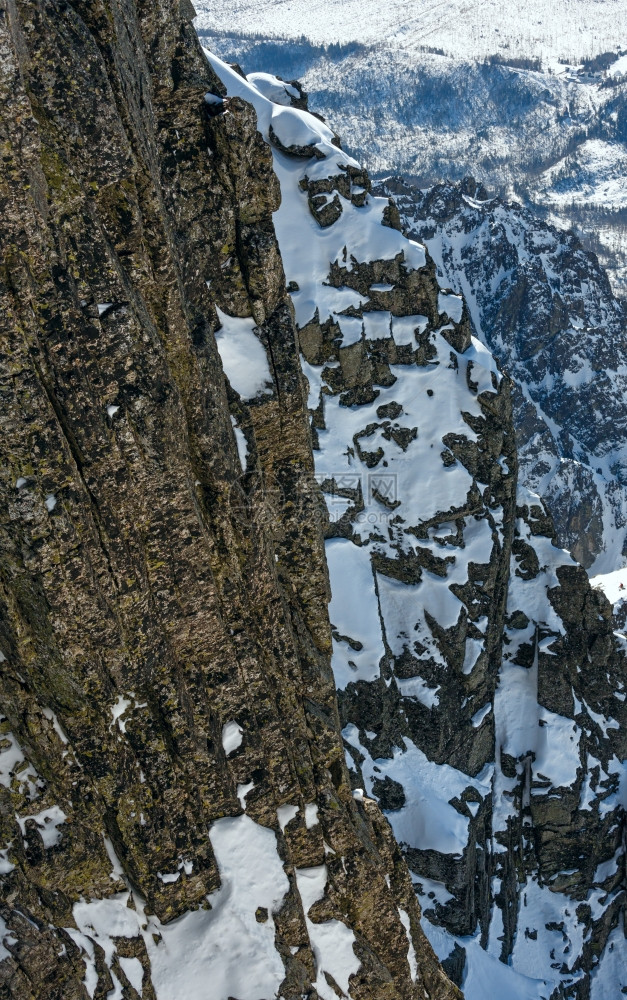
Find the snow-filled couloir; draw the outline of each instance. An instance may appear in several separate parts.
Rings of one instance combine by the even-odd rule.
[[[338,146],[326,126],[301,108],[290,108],[293,84],[242,77],[208,52],[208,57],[230,93],[253,103],[262,135],[271,143],[283,198],[274,218],[299,332],[318,480],[327,504],[326,551],[330,578],[333,661],[347,756],[355,786],[381,803],[407,858],[425,916],[425,928],[444,966],[472,1000],[491,995],[536,999],[562,996],[602,998],[621,988],[623,851],[625,666],[621,637],[612,633],[611,609],[566,552],[554,546],[552,524],[539,498],[517,484],[517,457],[509,385],[486,347],[473,337],[462,296],[438,288],[431,258],[419,245],[400,236],[395,205],[370,194],[368,178]]]

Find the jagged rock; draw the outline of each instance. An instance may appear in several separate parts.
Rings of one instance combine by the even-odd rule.
[[[609,609],[593,596],[586,577],[553,543],[554,527],[540,500],[517,486],[518,466],[510,382],[471,336],[463,303],[437,284],[431,259],[380,235],[388,204],[371,201],[356,231],[358,207],[348,205],[325,232],[325,251],[305,263],[299,253],[300,235],[309,225],[307,170],[284,172],[278,163],[284,202],[274,218],[288,276],[299,287],[293,297],[309,389],[317,475],[326,496],[329,515],[327,550],[332,594],[333,666],[353,787],[383,798],[428,918],[441,926],[435,938],[460,979],[487,959],[477,956],[483,946],[532,979],[543,975],[546,995],[587,998],[597,955],[610,955],[622,905],[619,842],[625,818],[616,793],[621,781],[624,655],[611,632]],[[260,118],[269,113],[251,89]],[[607,871],[607,892],[596,883]],[[595,715],[594,747],[587,742]],[[336,176],[331,152],[328,175]],[[574,853],[583,844],[585,862]]]
[[[519,205],[489,197],[482,186],[469,177],[458,184],[446,183],[422,191],[395,177],[376,189],[380,193],[395,194],[405,229],[416,239],[424,239],[440,262],[442,279],[468,295],[474,333],[483,340],[516,382],[513,399],[522,481],[531,489],[541,493],[551,513],[559,540],[585,568],[597,561],[598,571],[614,570],[617,559],[624,555],[627,502],[624,485],[626,411],[624,334],[627,324],[624,303],[613,294],[606,274],[595,256],[584,249],[576,236],[545,223]]]
[[[2,709],[0,844],[0,981],[7,997],[104,995],[114,989],[171,994],[180,989],[187,947],[200,939],[201,974],[224,999],[243,993],[258,949],[254,989],[287,1000],[340,990],[357,1000],[460,997],[426,940],[424,926],[458,982],[491,951],[557,996],[587,1000],[592,976],[614,946],[623,903],[624,813],[619,800],[625,752],[624,654],[607,604],[567,555],[551,546],[551,521],[538,499],[519,488],[510,382],[471,334],[462,300],[438,287],[434,263],[423,248],[400,235],[388,200],[373,201],[365,174],[318,121],[295,107],[283,82],[269,79],[282,115],[294,115],[325,158],[271,156],[272,98],[217,58],[206,62],[180,8],[91,3],[62,11],[28,0],[0,20],[7,55],[2,83],[7,170],[1,194],[9,239],[2,286],[6,403],[0,415],[4,451],[0,641]],[[316,196],[336,195],[343,211],[321,231],[312,226]],[[225,949],[220,922],[241,907],[236,950]],[[207,92],[222,102],[223,114],[207,114]],[[435,924],[421,922],[417,893]]]
[[[317,159],[324,159],[325,154],[313,144],[300,145],[292,143],[288,145],[284,144],[276,133],[270,124],[269,131],[269,136],[271,144],[284,153],[291,156],[303,158],[308,160],[313,157]]]
[[[129,998],[191,994],[190,975],[217,999],[258,991],[290,1000],[329,989],[326,973],[359,1000],[458,997],[420,929],[420,911],[404,861],[378,805],[354,800],[346,767],[330,661],[331,639],[320,492],[316,485],[293,319],[272,218],[281,197],[271,155],[252,108],[237,93],[230,96],[198,48],[190,3],[149,5],[95,0],[77,4],[2,3],[2,128],[4,163],[0,192],[6,252],[0,282],[3,398],[0,617],[2,736],[0,756],[0,993],[15,999],[103,996],[115,990]],[[336,942],[344,942],[344,974],[315,941],[319,921],[332,920]],[[253,360],[246,382],[228,352],[240,340]],[[242,913],[232,951],[224,920]]]

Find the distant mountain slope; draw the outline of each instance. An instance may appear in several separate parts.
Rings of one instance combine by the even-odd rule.
[[[394,194],[405,226],[414,238],[424,239],[437,265],[441,281],[465,295],[476,332],[520,387],[514,395],[521,478],[526,485],[544,497],[552,512],[560,540],[586,567],[596,561],[597,570],[605,573],[622,565],[627,551],[627,308],[613,295],[605,273],[594,256],[583,249],[576,237],[544,223],[520,206],[491,198],[471,180],[458,185],[443,184],[423,192],[397,179],[382,184],[382,193]]]
[[[253,31],[297,38],[302,35],[316,42],[378,41],[385,40],[409,47],[424,44],[440,47],[453,54],[476,59],[497,51],[510,56],[591,56],[611,48],[618,38],[627,36],[627,9],[621,0],[528,0],[524,5],[507,3],[502,0],[434,0],[420,5],[413,0],[260,0],[228,0],[228,20],[232,30],[248,33]],[[224,27],[225,10],[205,0],[196,0],[198,29]]]

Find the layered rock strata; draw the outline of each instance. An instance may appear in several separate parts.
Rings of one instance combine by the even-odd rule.
[[[230,100],[197,46],[190,3],[9,2],[0,7],[3,261],[1,274],[2,442],[0,845],[0,996],[22,1000],[58,998],[270,997],[451,998],[460,994],[444,975],[421,929],[418,905],[404,861],[377,804],[353,797],[344,757],[333,677],[320,495],[315,479],[292,314],[271,215],[281,198],[270,155],[248,103]],[[240,345],[252,363],[242,382],[225,377],[220,356]]]

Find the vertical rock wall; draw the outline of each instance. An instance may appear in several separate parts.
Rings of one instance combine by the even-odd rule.
[[[271,214],[280,204],[277,181],[250,107],[239,101],[212,117],[204,93],[225,93],[197,47],[189,3],[92,0],[84,3],[3,0],[0,6],[0,120],[3,259],[0,275],[1,409],[0,707],[0,995],[7,998],[166,997],[173,966],[182,996],[228,997],[236,988],[217,979],[218,958],[191,984],[187,954],[172,947],[171,918],[201,921],[208,897],[230,883],[218,855],[217,824],[231,816],[269,830],[287,880],[270,910],[250,899],[250,939],[270,949],[282,997],[335,995],[333,983],[356,998],[456,997],[420,929],[418,908],[405,864],[377,805],[354,801],[346,771],[332,674],[322,529],[293,323]],[[246,400],[225,379],[216,346],[217,306],[226,317],[249,318],[272,373],[269,385]],[[342,971],[319,943],[319,926],[353,941]],[[297,874],[313,869],[323,886],[312,909]],[[219,926],[209,922],[203,948]]]

